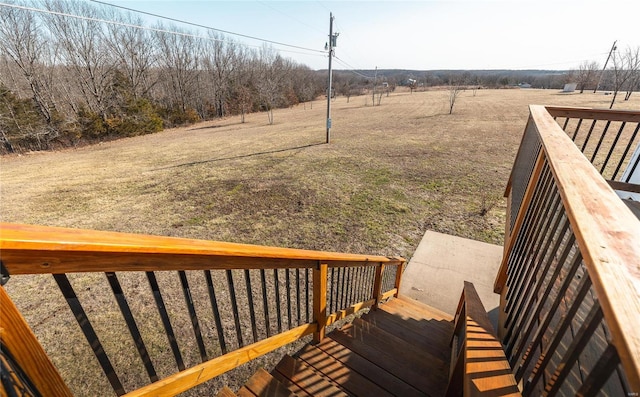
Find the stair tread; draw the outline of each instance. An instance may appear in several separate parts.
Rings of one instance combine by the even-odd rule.
[[[439,328],[431,323],[437,320],[428,320],[423,324],[414,324],[415,320],[410,319],[406,320],[394,316],[383,310],[373,310],[361,317],[364,320],[402,339],[407,342],[440,358],[448,361],[450,357],[450,349],[442,349],[442,346],[448,345],[451,337],[450,332],[444,332]]]
[[[437,384],[424,377],[423,371],[399,359],[393,355],[379,349],[380,346],[368,340],[360,339],[340,330],[333,330],[328,336],[344,346],[378,365],[395,376],[416,388],[420,391],[429,395],[431,390],[441,390],[441,385]]]
[[[399,396],[415,397],[424,396],[424,394],[414,387],[367,359],[334,340],[326,337],[323,341],[315,345],[315,346],[353,370],[365,376],[382,388]]]
[[[347,395],[334,384],[316,372],[301,360],[296,359],[286,354],[276,367],[276,371],[288,379],[309,395],[322,397],[324,396],[347,397]]]
[[[408,311],[418,313],[420,318],[426,318],[449,321],[453,321],[454,316],[411,298],[400,295],[397,298],[389,300],[385,304],[390,304],[395,306],[399,306]]]
[[[364,396],[391,397],[393,395],[371,381],[364,376],[353,370],[315,346],[307,345],[296,355],[316,371],[321,373],[326,377],[330,379],[348,394],[354,396]]]
[[[294,394],[270,374],[261,368],[243,385],[255,395],[261,397],[294,397]]]
[[[225,386],[216,394],[216,397],[237,397],[236,393],[233,392],[229,387]]]

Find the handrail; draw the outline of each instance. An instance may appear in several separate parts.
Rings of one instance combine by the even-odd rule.
[[[454,329],[450,344],[452,349],[450,374],[446,397],[469,396],[522,396],[505,355],[501,342],[497,338],[486,311],[472,283],[465,281],[463,291],[456,311]]]
[[[95,331],[66,273],[104,273],[152,383],[125,394],[133,396],[154,395],[171,395],[184,391],[257,357],[313,333],[315,341],[323,340],[326,327],[347,316],[398,294],[405,259],[398,258],[271,247],[177,238],[5,223],[0,223],[0,244],[3,278],[31,274],[52,274],[116,394],[123,396],[126,392]],[[159,380],[116,272],[134,272],[148,279],[165,332],[179,371],[168,377]],[[177,270],[202,363],[185,368],[174,334],[174,313],[169,317],[155,273],[171,273]],[[189,285],[185,270],[203,270],[208,292],[204,300],[210,301],[218,339],[207,343],[218,343],[222,354],[211,359],[207,353],[193,301],[193,285]],[[222,322],[234,320],[238,343],[228,349]],[[249,320],[246,313],[238,315],[238,293],[248,302]],[[214,271],[228,283],[222,292],[212,277]],[[232,301],[230,313],[221,312],[220,299]],[[253,337],[243,336],[243,322],[251,326]],[[51,387],[62,387],[59,376],[43,381],[53,383]],[[256,327],[259,308],[264,316],[264,322]],[[260,285],[261,297],[251,285],[252,279]],[[245,282],[246,291],[234,285]],[[10,340],[15,344],[20,340],[20,335]],[[313,308],[310,315],[310,294]]]
[[[86,272],[225,269],[232,268],[254,268],[258,265],[263,265],[267,268],[289,268],[312,267],[319,261],[339,266],[358,265],[369,263],[380,263],[397,264],[403,262],[403,258],[397,258],[273,247],[190,239],[42,226],[0,223],[0,247],[5,265],[10,275]]]
[[[544,279],[545,275],[527,276],[526,272],[538,265],[543,258],[537,258],[542,247],[531,241],[543,241],[540,232],[535,230],[543,230],[551,223],[544,223],[540,214],[552,208],[553,197],[546,193],[556,189],[561,200],[559,205],[565,213],[587,272],[611,335],[611,344],[617,351],[632,391],[640,391],[640,276],[640,222],[619,198],[595,168],[584,156],[552,116],[578,111],[574,109],[554,108],[532,105],[530,109],[530,117],[525,133],[537,137],[543,148],[536,167],[544,167],[531,175],[526,196],[519,208],[515,227],[507,238],[502,266],[496,279],[495,290],[500,292],[507,282],[506,271],[513,272],[510,276],[514,282],[521,283],[525,280]],[[583,115],[617,120],[621,117],[638,120],[638,113],[616,111],[607,116],[608,112],[579,110]],[[517,306],[519,314],[526,298],[511,296],[511,309]],[[519,269],[508,269],[507,263],[512,260],[522,264]],[[526,252],[531,252],[527,260],[520,259]],[[519,250],[515,259],[511,252],[515,249]],[[568,246],[565,255],[571,255]],[[529,220],[523,220],[525,216],[530,216]],[[527,350],[526,345],[519,348]],[[566,244],[563,240],[557,244]],[[517,336],[511,335],[512,340]]]

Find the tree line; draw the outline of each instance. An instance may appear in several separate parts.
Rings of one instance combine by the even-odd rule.
[[[0,152],[4,153],[55,148],[150,133],[166,128],[214,118],[239,115],[243,123],[247,112],[266,111],[268,123],[274,123],[272,109],[309,101],[325,91],[324,75],[279,54],[270,46],[248,47],[214,31],[192,31],[173,25],[158,23],[149,27],[135,14],[77,0],[28,0],[12,1],[13,5],[46,10],[48,14],[22,8],[0,7]]]

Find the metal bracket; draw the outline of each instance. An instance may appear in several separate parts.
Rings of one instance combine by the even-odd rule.
[[[4,264],[0,259],[0,286],[3,286],[9,281],[10,275],[8,271],[4,265]]]

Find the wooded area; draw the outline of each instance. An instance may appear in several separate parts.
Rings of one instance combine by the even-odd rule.
[[[164,128],[229,115],[241,115],[243,122],[245,113],[260,110],[269,112],[268,122],[273,123],[272,109],[311,100],[324,90],[324,79],[322,75],[281,55],[269,45],[258,48],[234,41],[215,31],[201,32],[164,24],[146,25],[140,17],[111,8],[79,1],[14,1],[19,8],[2,7],[0,15],[0,147],[2,153],[44,149],[155,132]]]

